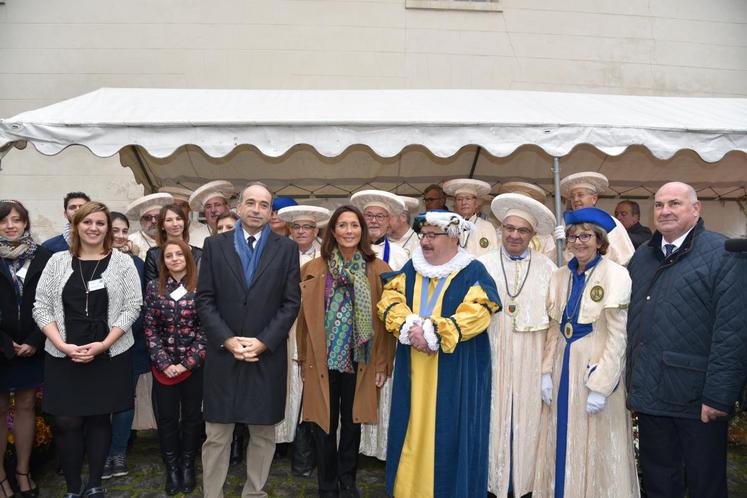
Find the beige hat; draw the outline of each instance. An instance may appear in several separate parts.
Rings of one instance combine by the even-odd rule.
[[[131,220],[139,220],[143,215],[145,213],[154,209],[160,209],[164,206],[174,203],[174,199],[170,193],[154,193],[141,197],[129,204],[125,210],[126,217]]]
[[[578,172],[570,175],[562,179],[560,183],[560,189],[562,197],[569,198],[573,189],[580,188],[586,188],[597,194],[604,194],[610,184],[607,177],[600,173],[594,172]]]
[[[199,211],[203,210],[205,202],[215,197],[221,197],[228,201],[235,194],[236,190],[232,183],[224,180],[216,180],[208,183],[200,187],[193,192],[189,199],[190,210]]]
[[[503,224],[505,219],[510,216],[517,216],[527,221],[539,235],[544,235],[552,233],[556,224],[555,218],[550,210],[543,204],[523,194],[515,193],[499,194],[491,203],[491,210],[498,220]]]
[[[291,223],[303,220],[310,220],[315,222],[317,226],[327,223],[331,215],[330,211],[326,208],[322,207],[306,205],[297,205],[281,208],[278,212],[278,217],[282,220],[288,223]]]
[[[525,195],[541,203],[546,202],[546,193],[542,188],[532,183],[521,181],[508,181],[510,182],[505,182],[500,185],[498,193],[500,194],[511,193],[516,193]]]
[[[480,198],[490,193],[491,189],[491,185],[485,181],[473,179],[454,179],[443,182],[443,189],[446,194],[450,196],[455,196],[459,194],[469,194]]]
[[[183,201],[188,203],[191,196],[193,192],[190,190],[185,188],[174,186],[166,186],[159,188],[159,193],[166,193],[171,194],[175,201]]]
[[[389,192],[378,190],[365,190],[353,194],[350,199],[351,203],[357,208],[362,211],[368,207],[375,206],[380,207],[386,210],[391,214],[398,214],[406,210],[405,204],[398,195]]]
[[[405,204],[406,209],[409,211],[418,211],[419,206],[420,204],[418,200],[418,199],[412,197],[404,196],[399,196],[401,201]]]

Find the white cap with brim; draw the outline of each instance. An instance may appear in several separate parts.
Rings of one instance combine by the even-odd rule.
[[[466,194],[473,195],[476,197],[482,197],[490,193],[491,189],[490,184],[482,180],[470,179],[454,179],[443,182],[443,189],[446,194],[450,196],[456,196],[459,194]]]
[[[185,188],[174,186],[165,186],[160,188],[159,189],[159,193],[166,193],[171,194],[175,201],[183,201],[188,203],[191,196],[193,192],[190,190]]]
[[[125,211],[126,217],[131,220],[139,220],[146,212],[156,209],[160,209],[164,206],[174,203],[174,199],[172,195],[167,193],[154,193],[142,197],[134,201],[128,205]]]
[[[353,194],[350,199],[352,204],[357,208],[362,211],[369,207],[380,207],[384,209],[391,215],[396,215],[406,210],[405,204],[398,195],[389,192],[378,190],[365,190]]]
[[[211,199],[217,197],[222,197],[227,201],[235,194],[236,190],[232,183],[224,180],[220,180],[216,181],[210,182],[200,187],[193,192],[189,199],[190,209],[194,211],[200,211],[204,209],[204,204]]]
[[[546,200],[546,192],[540,187],[531,183],[522,181],[509,181],[501,184],[498,191],[499,194],[513,193],[525,195],[539,202],[544,203]]]
[[[417,211],[419,208],[420,203],[419,203],[418,199],[406,196],[399,196],[401,201],[405,204],[406,209],[409,211]]]
[[[317,226],[327,223],[331,215],[330,211],[326,208],[322,207],[305,205],[297,205],[295,206],[289,206],[278,210],[278,217],[282,220],[288,223],[292,223],[306,220],[311,221],[317,224]]]
[[[598,195],[606,192],[608,188],[609,184],[607,177],[600,173],[594,172],[578,172],[570,175],[562,179],[560,183],[560,187],[561,195],[568,199],[575,188],[584,188],[589,190]]]
[[[550,210],[543,204],[525,195],[516,193],[499,194],[491,203],[491,210],[502,225],[507,217],[516,216],[521,218],[529,223],[537,234],[542,235],[546,235],[552,233],[556,224],[555,218]]]

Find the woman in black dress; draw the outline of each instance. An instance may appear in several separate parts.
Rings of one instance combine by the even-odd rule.
[[[170,204],[161,208],[158,221],[158,229],[156,239],[159,246],[148,249],[145,260],[145,280],[146,284],[151,281],[159,278],[161,268],[160,263],[160,248],[167,242],[181,240],[188,244],[189,240],[189,218],[186,217],[180,207],[175,204]],[[192,256],[196,264],[199,263],[202,253],[202,249],[194,246],[190,246]]]
[[[89,497],[104,497],[101,478],[111,438],[110,414],[133,408],[131,348],[134,342],[131,327],[140,312],[142,297],[140,280],[131,257],[119,251],[112,251],[112,226],[110,213],[106,206],[97,202],[89,202],[77,210],[72,222],[72,243],[69,252],[56,253],[49,261],[39,281],[33,315],[38,325],[47,338],[45,345],[45,391],[43,409],[55,417],[55,439],[67,486],[66,498]],[[86,486],[82,485],[81,473],[84,454],[88,455],[89,479]]]
[[[44,337],[32,319],[32,311],[38,281],[45,266],[52,254],[49,250],[38,244],[31,238],[29,213],[19,201],[0,201],[0,348],[2,352],[0,356],[0,456],[5,454],[8,428],[5,422],[10,406],[10,392],[14,392],[15,410],[13,425],[16,453],[16,480],[20,495],[24,497],[34,497],[38,495],[38,489],[29,474],[29,464],[35,428],[35,394],[43,379],[43,354],[41,349]],[[0,496],[6,498],[14,495],[4,470],[0,465]]]

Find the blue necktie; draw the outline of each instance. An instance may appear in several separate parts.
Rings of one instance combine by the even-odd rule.
[[[247,241],[249,252],[250,259],[253,258],[254,250],[254,244],[255,240],[256,240],[254,236],[248,236]]]
[[[519,261],[524,259],[524,257],[522,256],[509,256],[509,258],[513,261]]]
[[[665,258],[668,258],[674,251],[676,247],[674,244],[666,244],[664,245],[665,253]]]

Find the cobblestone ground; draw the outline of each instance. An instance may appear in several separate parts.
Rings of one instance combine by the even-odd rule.
[[[130,473],[125,477],[108,479],[104,484],[108,496],[114,498],[120,497],[147,498],[164,496],[163,489],[164,478],[155,431],[141,432],[128,458]],[[308,479],[296,478],[291,475],[289,458],[285,458],[274,461],[266,490],[271,497],[316,497],[316,480],[315,475]],[[384,497],[384,464],[374,459],[361,456],[359,460],[358,484],[364,497],[373,498]],[[747,447],[731,447],[729,454],[729,463],[728,474],[730,498],[747,498]],[[64,479],[55,473],[54,465],[50,462],[36,473],[35,478],[40,487],[40,497],[61,497],[65,492]],[[240,496],[244,480],[245,471],[243,466],[231,466],[224,493],[227,498]],[[192,495],[177,495],[181,497],[189,496],[198,497],[203,494],[199,486]],[[198,483],[200,483],[200,466],[198,458]]]
[[[164,474],[155,431],[141,431],[128,457],[129,475],[103,481],[109,498],[150,498],[163,496]],[[286,457],[273,462],[266,490],[271,497],[315,497],[317,489],[315,473],[308,479],[293,477],[290,472],[290,459]],[[359,460],[358,485],[362,492],[363,497],[374,498],[385,497],[384,484],[384,463],[374,459],[361,456]],[[61,497],[65,491],[64,478],[55,473],[54,464],[48,463],[34,476],[40,487],[40,497]],[[226,485],[224,489],[226,498],[240,497],[245,477],[245,465],[230,466]],[[198,457],[197,462],[198,488],[190,495],[181,494],[177,497],[202,497],[201,480],[201,466]]]

